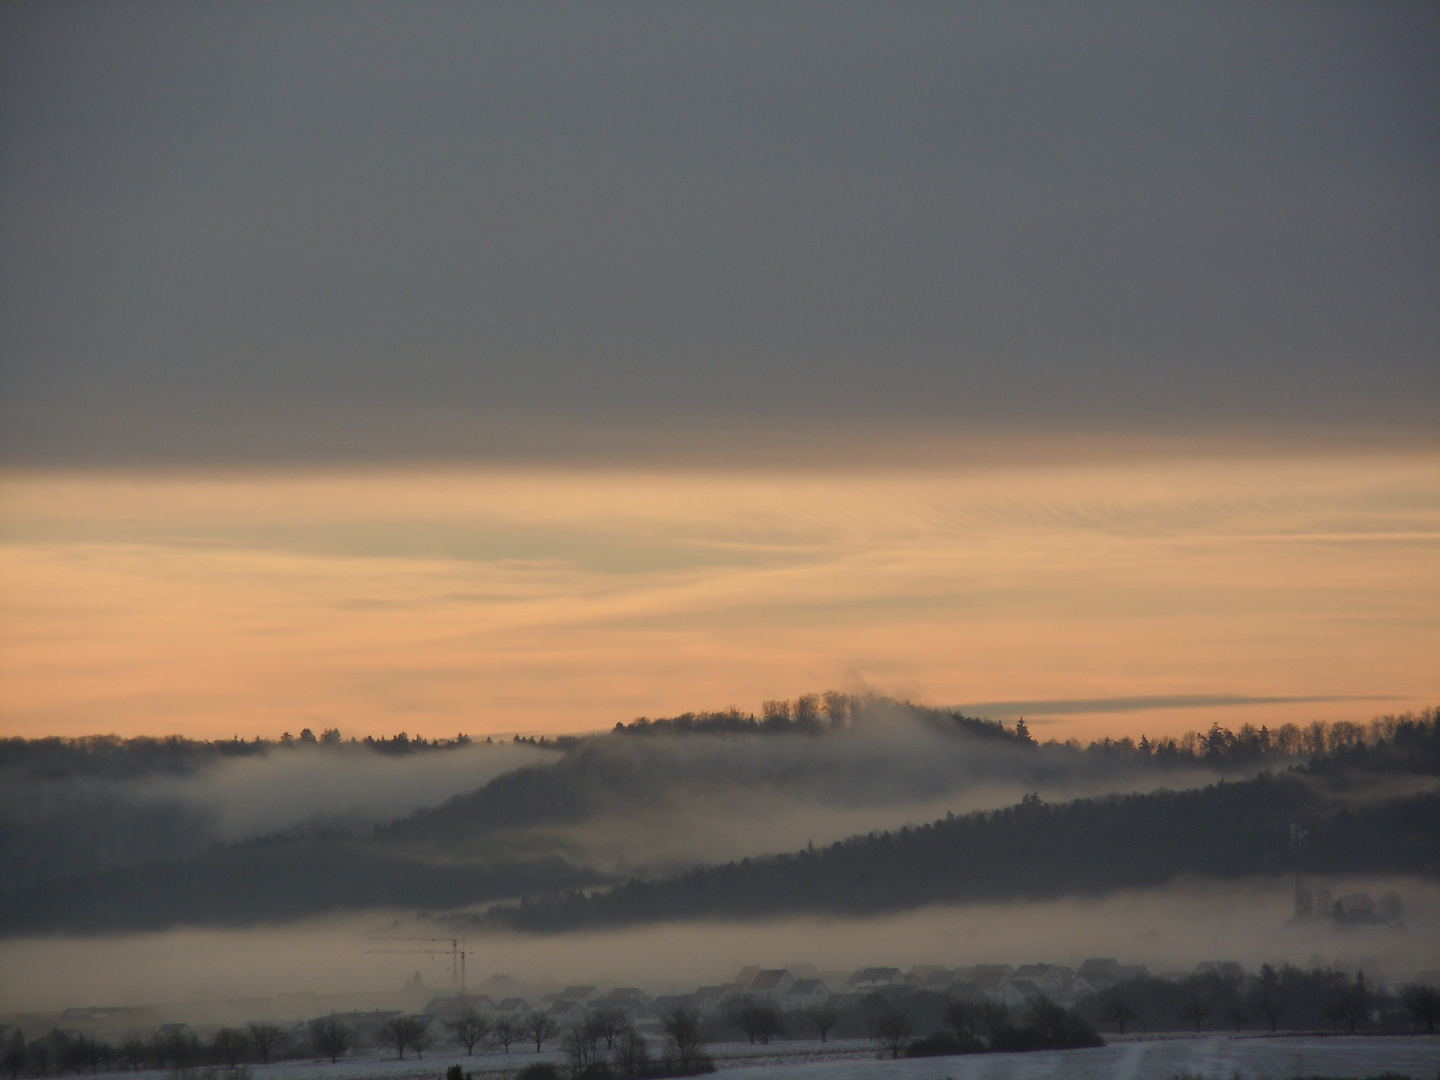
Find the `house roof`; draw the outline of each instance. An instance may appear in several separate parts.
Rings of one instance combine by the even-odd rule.
[[[806,979],[796,981],[791,988],[791,993],[797,995],[802,995],[814,993],[818,989],[828,989],[822,981],[818,979]]]
[[[784,979],[789,978],[793,979],[788,971],[783,969],[772,969],[761,971],[751,983],[751,989],[764,990],[776,989]]]
[[[1051,969],[1053,965],[1042,963],[1020,965],[1016,968],[1013,974],[1015,978],[1022,978],[1031,979],[1042,976]]]

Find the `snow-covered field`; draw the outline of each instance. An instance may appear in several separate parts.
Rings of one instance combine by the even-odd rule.
[[[722,1071],[744,1069],[744,1080],[1044,1080],[1169,1080],[1180,1075],[1214,1080],[1283,1080],[1312,1076],[1360,1078],[1391,1072],[1422,1080],[1440,1078],[1440,1036],[1210,1036],[1130,1037],[1098,1049],[881,1061],[868,1041],[839,1040],[828,1043],[782,1042],[763,1047],[734,1042],[706,1047]],[[416,1061],[412,1053],[404,1061],[368,1056],[338,1061],[289,1061],[250,1069],[253,1080],[441,1080],[447,1066],[458,1062],[478,1079],[498,1080],[539,1059],[564,1064],[560,1053],[513,1050],[511,1054],[483,1053],[468,1057],[445,1048]],[[173,1073],[125,1073],[125,1080],[169,1080]]]
[[[747,1071],[745,1080],[1039,1080],[1051,1077],[1067,1080],[1163,1080],[1186,1075],[1218,1080],[1307,1077],[1369,1077],[1388,1071],[1430,1080],[1440,1074],[1440,1037],[1316,1037],[1236,1038],[1217,1036],[1195,1039],[1118,1042],[1098,1049],[887,1061],[838,1060],[807,1065],[766,1065]]]

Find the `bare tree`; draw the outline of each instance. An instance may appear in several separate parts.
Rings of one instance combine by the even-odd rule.
[[[666,1035],[675,1070],[681,1075],[691,1075],[700,1071],[707,1061],[702,1051],[703,1039],[699,1014],[695,1010],[680,1006],[662,1018],[662,1027]]]
[[[558,1033],[558,1026],[554,1019],[544,1012],[536,1009],[527,1017],[523,1030],[528,1040],[534,1042],[537,1054],[543,1051],[543,1043]]]
[[[1427,1033],[1434,1033],[1437,1021],[1440,1021],[1440,990],[1420,983],[1415,983],[1406,986],[1401,990],[1400,999],[1410,1013],[1412,1022],[1416,1027],[1424,1023]]]
[[[963,1041],[974,1041],[976,1037],[976,1008],[973,1003],[959,998],[953,998],[947,1002],[943,1019],[943,1024],[954,1032],[957,1038]]]
[[[613,1056],[614,1066],[623,1080],[638,1080],[650,1071],[650,1060],[647,1040],[633,1026],[629,1026],[618,1036]]]
[[[596,1039],[605,1041],[607,1051],[612,1049],[616,1039],[632,1026],[628,1017],[622,1009],[610,1007],[595,1010],[588,1014],[585,1023],[586,1028]]]
[[[507,1016],[502,1016],[495,1021],[490,1031],[490,1041],[494,1044],[503,1047],[505,1054],[509,1054],[511,1045],[522,1037],[523,1033],[520,1025],[514,1018]]]
[[[1347,1024],[1350,1032],[1355,1033],[1358,1024],[1369,1016],[1372,1006],[1372,997],[1366,985],[1363,973],[1359,973],[1355,981],[1339,999],[1340,1014]]]
[[[5,1070],[10,1072],[13,1080],[18,1077],[19,1071],[24,1067],[28,1060],[27,1045],[23,1033],[19,1028],[15,1028],[11,1033],[3,1055],[3,1066]]]
[[[1266,964],[1261,967],[1259,976],[1252,985],[1249,997],[1251,1008],[1270,1025],[1272,1032],[1276,1031],[1287,1005],[1287,996],[1284,985],[1279,975],[1271,965]]]
[[[222,1028],[213,1036],[212,1047],[215,1056],[233,1070],[248,1050],[248,1038],[244,1032],[230,1028]]]
[[[124,1040],[120,1049],[120,1058],[123,1066],[131,1071],[140,1071],[146,1059],[146,1049],[144,1041],[133,1035]]]
[[[282,1048],[286,1040],[286,1035],[283,1029],[274,1023],[258,1022],[247,1025],[250,1042],[260,1054],[264,1064],[269,1064],[271,1056]]]
[[[340,1055],[346,1052],[353,1043],[354,1036],[352,1030],[332,1016],[311,1022],[310,1028],[312,1041],[318,1053],[322,1056],[328,1056],[334,1065]]]
[[[592,1026],[586,1023],[579,1023],[571,1026],[564,1034],[564,1047],[570,1059],[572,1075],[579,1078],[600,1063],[599,1038]]]
[[[377,1034],[377,1040],[381,1045],[396,1051],[398,1060],[403,1060],[406,1047],[411,1044],[412,1025],[410,1016],[396,1016],[382,1024]]]
[[[492,1029],[488,1019],[481,1015],[472,1007],[467,1007],[464,1013],[452,1020],[444,1021],[445,1025],[456,1042],[466,1047],[468,1055],[473,1055],[474,1046],[485,1039]]]
[[[993,1043],[998,1037],[1011,1028],[1012,1022],[1009,1010],[1004,1002],[988,1000],[977,1004],[974,1015],[976,1028],[988,1043]]]
[[[411,1016],[406,1018],[409,1045],[415,1050],[418,1059],[423,1060],[423,1051],[431,1043],[430,1028],[430,1021],[429,1017]]]
[[[1101,1014],[1104,1019],[1117,1025],[1118,1033],[1124,1035],[1126,1023],[1138,1017],[1138,1012],[1125,995],[1115,989],[1106,992],[1101,1002]]]
[[[805,1015],[809,1022],[821,1039],[822,1043],[828,1042],[828,1032],[834,1028],[838,1022],[839,1014],[835,1007],[828,1003],[813,1005],[805,1009]]]
[[[1178,1010],[1180,1017],[1193,1023],[1198,1034],[1214,1007],[1214,1000],[1209,987],[1203,979],[1192,976],[1184,980],[1181,986],[1181,995]]]
[[[747,997],[735,1002],[727,1010],[726,1021],[744,1032],[753,1046],[758,1038],[763,1045],[768,1045],[769,1037],[783,1032],[783,1019],[778,1008],[768,1002]]]
[[[898,1059],[899,1054],[907,1047],[913,1034],[913,1027],[908,1017],[901,1011],[891,1007],[880,1014],[871,1025],[871,1038],[884,1052],[889,1053],[892,1059]]]
[[[1250,1016],[1248,1008],[1244,1001],[1236,999],[1226,1011],[1226,1017],[1233,1025],[1237,1033],[1242,1030],[1243,1026]]]

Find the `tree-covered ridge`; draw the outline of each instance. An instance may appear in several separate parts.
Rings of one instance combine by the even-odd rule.
[[[1372,761],[1389,770],[1409,764],[1414,772],[1440,776],[1440,723],[1431,709],[1419,717],[1394,718],[1352,738],[1350,732],[1302,770],[1180,792],[1165,791],[1049,804],[1029,795],[1017,806],[847,839],[822,848],[701,867],[665,879],[630,881],[607,892],[571,892],[493,908],[485,918],[505,926],[540,931],[706,917],[746,918],[798,913],[867,914],[947,902],[1031,899],[1163,885],[1183,875],[1225,880],[1304,869],[1317,874],[1440,874],[1440,796],[1434,793],[1350,807],[1331,797],[1339,772],[1362,770]],[[1299,855],[1292,844],[1296,825],[1306,832],[1306,850]]]
[[[732,917],[805,910],[870,911],[941,900],[1095,891],[1163,882],[1178,874],[1235,877],[1284,869],[1289,826],[1305,823],[1317,871],[1434,873],[1434,805],[1386,800],[1395,772],[1440,775],[1440,729],[1433,711],[1361,725],[1314,725],[1305,737],[1323,752],[1298,768],[1280,739],[1261,729],[1233,735],[1217,725],[1194,740],[1038,744],[1022,729],[874,698],[851,699],[815,727],[803,707],[767,721],[723,713],[714,730],[696,730],[706,717],[675,718],[566,742],[547,761],[504,772],[474,790],[382,826],[303,827],[268,837],[219,844],[201,807],[177,801],[126,800],[123,785],[56,783],[33,798],[42,777],[0,786],[0,848],[10,872],[0,891],[0,932],[81,925],[94,929],[287,918],[334,909],[403,905],[446,907],[639,877],[603,898],[553,895],[494,917],[538,928],[720,914]],[[857,838],[809,851],[668,875],[599,860],[574,836],[599,833],[624,844],[625,830],[638,820],[680,822],[684,815],[743,800],[770,807],[892,808],[952,796],[973,783],[1003,781],[1014,789],[1064,792],[1076,780],[1093,792],[1204,784],[1209,777],[1241,780],[1203,790],[1046,804],[1037,799],[1018,807]],[[272,749],[282,760],[341,763],[370,755],[337,738]],[[687,849],[668,865],[677,870],[702,862],[704,854]],[[1372,800],[1364,811],[1343,810],[1335,793]],[[327,866],[325,887],[307,879],[306,864]],[[1275,779],[1250,780],[1260,768],[1290,768]],[[171,753],[160,739],[143,753]]]
[[[469,736],[461,734],[452,739],[410,737],[403,731],[392,737],[343,738],[339,729],[325,729],[318,737],[307,727],[296,737],[285,731],[277,740],[262,739],[196,740],[177,735],[122,738],[114,735],[28,739],[20,737],[0,738],[0,771],[58,780],[76,776],[123,780],[151,774],[185,774],[228,760],[260,756],[279,751],[362,749],[384,754],[398,755],[431,750],[451,750],[473,744]]]

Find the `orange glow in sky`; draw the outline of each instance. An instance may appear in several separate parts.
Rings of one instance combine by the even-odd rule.
[[[618,720],[758,703],[820,689],[871,689],[937,705],[1184,695],[1327,699],[1164,709],[1031,706],[1027,717],[1039,737],[1180,732],[1210,725],[1367,717],[1440,702],[1440,453],[780,473],[513,471],[131,475],[8,474],[0,484],[0,731],[8,735],[167,734],[229,738],[338,727],[345,735],[570,732],[610,727]]]

